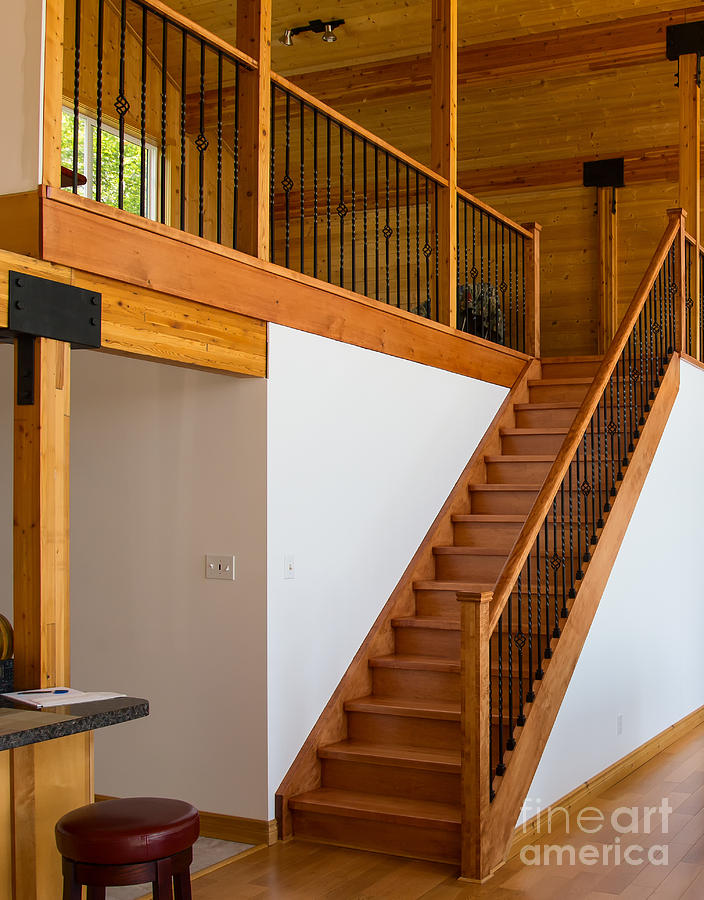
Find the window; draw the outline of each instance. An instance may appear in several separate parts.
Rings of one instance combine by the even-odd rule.
[[[96,200],[98,128],[96,120],[84,114],[79,114],[78,143],[78,172],[86,177],[86,184],[78,186],[78,194]],[[102,123],[101,129],[101,201],[114,207],[118,207],[120,145],[118,131]],[[124,143],[123,210],[140,215],[141,169],[141,140],[125,133]],[[157,201],[157,147],[147,142],[145,165],[145,217],[156,219]],[[73,154],[74,120],[73,111],[64,108],[62,118],[62,165],[73,170]]]

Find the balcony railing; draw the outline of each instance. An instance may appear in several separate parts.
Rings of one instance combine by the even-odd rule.
[[[452,199],[445,179],[272,72],[270,82],[270,124],[258,131],[268,133],[268,198],[259,204],[258,216],[268,216],[269,261],[424,318],[440,322],[495,343],[529,353],[536,351],[528,337],[535,315],[531,298],[537,261],[535,232],[520,226],[461,190]],[[251,251],[251,225],[242,209],[245,173],[241,148],[254,143],[256,123],[244,111],[259,63],[154,0],[67,0],[65,7],[62,164],[73,172],[68,190],[230,248]],[[448,248],[442,204],[457,206],[457,244]],[[448,258],[456,265],[456,284],[443,289],[440,268]]]

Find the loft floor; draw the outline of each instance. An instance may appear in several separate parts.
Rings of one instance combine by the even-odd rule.
[[[669,865],[583,865],[552,865],[527,867],[517,858],[510,861],[485,886],[463,885],[457,882],[457,870],[451,866],[297,841],[262,849],[193,881],[193,900],[233,900],[246,897],[264,900],[312,900],[329,897],[338,900],[422,900],[462,900],[475,897],[484,900],[568,900],[605,900],[616,897],[631,900],[698,900],[704,896],[704,725],[698,727],[614,786],[588,802],[608,815],[619,806],[659,806],[666,796],[674,810],[669,819],[669,834],[638,835],[632,843],[669,844]],[[598,835],[569,837],[557,827],[563,817],[557,815],[552,833],[541,838],[539,844],[613,843],[615,832],[607,825]]]

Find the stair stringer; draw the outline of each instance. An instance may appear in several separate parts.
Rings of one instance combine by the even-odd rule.
[[[485,456],[499,453],[501,446],[500,429],[515,427],[514,405],[529,401],[528,380],[540,377],[541,368],[539,359],[529,359],[525,364],[444,504],[322,712],[276,792],[276,814],[280,839],[284,840],[293,836],[288,801],[295,796],[321,787],[322,769],[318,753],[318,747],[347,739],[347,721],[344,703],[371,694],[372,678],[369,659],[394,653],[393,619],[415,614],[414,582],[433,578],[435,570],[433,546],[453,544],[452,516],[469,512],[469,485],[487,483]]]
[[[553,642],[553,657],[544,661],[544,673],[524,726],[515,730],[516,748],[505,756],[506,772],[502,777],[494,779],[495,798],[489,807],[482,825],[482,879],[497,869],[508,856],[513,841],[517,822],[606,586],[611,571],[679,390],[680,372],[680,355],[675,352],[668,366],[619,488],[596,545],[568,617],[564,622],[560,638]]]

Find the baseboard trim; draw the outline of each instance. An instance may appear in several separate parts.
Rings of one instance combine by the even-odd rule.
[[[546,832],[550,811],[558,807],[566,809],[571,815],[590,805],[594,796],[608,789],[622,780],[669,746],[704,722],[704,706],[702,706],[652,738],[622,758],[545,809],[522,825],[516,828],[507,859],[517,856],[525,845],[532,844]]]
[[[202,836],[240,843],[269,846],[277,842],[277,820],[262,820],[239,817],[203,811],[199,811],[201,827],[200,832]],[[108,795],[96,794],[95,798],[96,802],[107,800],[115,798]]]

